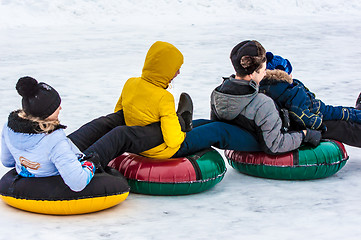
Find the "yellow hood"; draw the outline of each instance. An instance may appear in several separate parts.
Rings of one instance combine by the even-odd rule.
[[[169,81],[174,77],[175,73],[179,70],[183,63],[183,56],[181,52],[177,48],[171,44],[166,42],[156,41],[150,48],[146,56],[141,78],[155,85],[165,89],[169,86]]]

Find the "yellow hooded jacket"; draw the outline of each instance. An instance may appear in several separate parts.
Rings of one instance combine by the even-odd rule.
[[[166,90],[170,82],[183,63],[183,54],[175,47],[169,43],[157,41],[150,48],[146,57],[141,77],[133,78],[128,79],[124,86],[120,97],[115,108],[115,112],[123,109],[125,121],[127,126],[144,126],[156,122],[160,122],[164,143],[140,154],[147,157],[164,159],[172,157],[179,149],[185,137],[185,133],[181,131],[181,127],[175,109],[175,102],[172,94]]]

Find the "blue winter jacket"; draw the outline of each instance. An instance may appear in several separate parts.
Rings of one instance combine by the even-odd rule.
[[[260,83],[260,92],[264,93],[274,100],[278,107],[285,108],[289,110],[290,117],[298,126],[302,128],[319,129],[322,125],[322,113],[320,112],[321,100],[315,98],[315,94],[309,91],[302,82],[296,79],[292,79],[288,74],[281,70],[267,70],[265,78]]]
[[[82,154],[77,148],[66,136],[64,131],[61,127],[50,133],[37,133],[34,129],[34,122],[17,117],[17,112],[12,112],[9,117],[9,121],[4,125],[2,133],[1,161],[5,167],[15,167],[18,174],[24,177],[45,177],[58,175],[60,174],[66,184],[74,191],[79,191],[83,190],[92,178],[92,174],[89,169],[82,167],[78,159],[77,154]]]

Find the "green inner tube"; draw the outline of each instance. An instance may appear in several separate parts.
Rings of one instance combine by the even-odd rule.
[[[279,155],[269,155],[262,152],[241,152],[226,150],[225,154],[230,165],[242,173],[254,176],[265,178],[289,180],[305,180],[325,178],[334,174],[340,170],[346,163],[348,159],[348,156],[344,147],[341,143],[331,140],[329,141],[325,141],[315,148],[305,145],[292,152]]]
[[[187,157],[181,158],[157,160],[146,158],[133,154],[122,155],[111,162],[110,166],[121,172],[127,179],[130,186],[131,192],[154,195],[182,195],[198,193],[210,189],[222,180],[226,172],[226,168],[225,163],[221,155],[215,149],[208,149]]]

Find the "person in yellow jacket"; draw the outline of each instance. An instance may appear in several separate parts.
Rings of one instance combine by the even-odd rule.
[[[176,112],[174,98],[172,94],[166,90],[173,79],[180,73],[180,69],[183,63],[183,55],[176,47],[169,43],[158,41],[152,45],[147,53],[141,77],[130,78],[124,85],[121,95],[115,107],[115,113],[124,114],[124,118],[126,126],[145,126],[151,124],[160,123],[161,132],[163,136],[163,142],[155,147],[140,153],[141,155],[152,158],[161,159],[183,157],[188,156],[212,146],[222,149],[229,149],[241,151],[260,151],[259,145],[252,134],[236,126],[223,122],[201,119],[193,120],[193,129],[183,128],[184,124],[179,124],[184,120],[186,126],[191,119],[183,117],[179,109],[183,107],[180,103]],[[158,139],[151,134],[143,139],[136,140],[140,144],[149,143]],[[136,137],[137,133],[132,134]],[[182,94],[180,100],[182,100]]]
[[[145,126],[152,123],[160,122],[162,132],[164,141],[163,143],[153,148],[141,153],[141,155],[148,157],[164,159],[172,157],[179,149],[185,138],[185,132],[181,132],[181,126],[176,113],[174,97],[167,89],[170,83],[179,73],[184,60],[182,53],[176,47],[169,43],[158,41],[152,45],[147,53],[141,77],[136,77],[128,79],[124,86],[120,97],[115,108],[115,112],[123,110],[125,122],[127,126]]]

